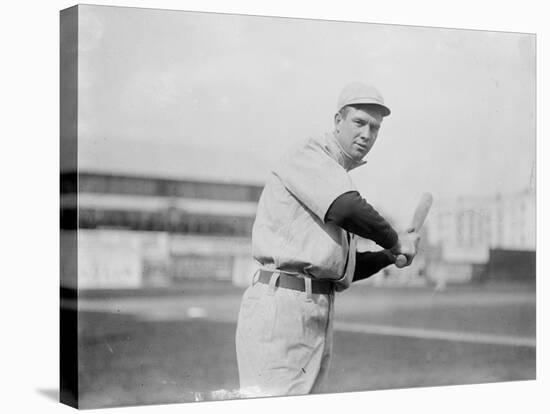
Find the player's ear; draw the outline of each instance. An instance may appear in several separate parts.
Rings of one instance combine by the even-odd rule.
[[[337,112],[334,117],[334,125],[336,130],[338,130],[338,126],[339,126],[343,119],[341,113],[339,112]]]

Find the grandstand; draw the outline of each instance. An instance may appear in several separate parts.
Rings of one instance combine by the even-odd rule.
[[[82,289],[121,288],[137,288],[151,286],[170,286],[188,279],[209,278],[232,281],[237,284],[246,284],[248,269],[253,265],[250,248],[250,239],[257,203],[262,190],[261,186],[241,183],[211,182],[85,172],[61,174],[61,222],[62,236],[69,237],[71,230],[78,228],[78,287]],[[66,277],[61,282],[70,285],[70,276],[67,271]]]

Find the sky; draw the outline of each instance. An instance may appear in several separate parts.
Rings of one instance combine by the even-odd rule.
[[[262,183],[283,152],[296,141],[332,130],[337,95],[348,82],[361,81],[378,87],[393,113],[384,120],[376,145],[367,157],[368,164],[351,172],[358,189],[367,200],[397,221],[406,222],[422,192],[431,191],[436,202],[461,196],[481,196],[512,193],[535,187],[535,35],[527,34],[233,15],[116,7],[79,6],[79,87],[78,118],[79,168],[87,170],[182,178]]]

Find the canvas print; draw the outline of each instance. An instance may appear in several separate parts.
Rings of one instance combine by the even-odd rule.
[[[60,11],[61,128],[60,203],[61,225],[60,394],[62,403],[81,408],[92,408],[250,398],[528,380],[536,379],[535,261],[536,257],[535,34],[300,19],[105,6],[79,5]]]

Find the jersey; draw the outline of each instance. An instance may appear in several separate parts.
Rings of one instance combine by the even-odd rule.
[[[364,161],[355,162],[345,154],[332,133],[328,133],[320,137],[308,139],[289,150],[271,172],[260,198],[252,233],[253,257],[265,268],[306,275],[314,279],[327,279],[335,281],[336,290],[342,290],[350,286],[353,279],[355,264],[355,236],[333,223],[325,222],[326,213],[335,199],[344,193],[357,190],[347,171],[365,163]]]

